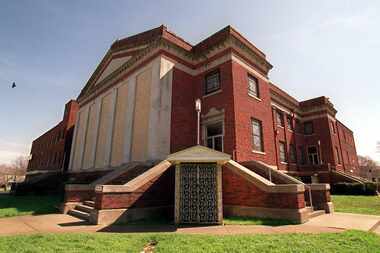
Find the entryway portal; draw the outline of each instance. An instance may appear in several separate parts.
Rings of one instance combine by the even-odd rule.
[[[231,156],[227,154],[208,148],[204,146],[197,145],[172,154],[167,157],[167,160],[175,165],[175,195],[174,218],[176,224],[183,223],[221,224],[223,220],[222,187],[222,166],[230,160]]]
[[[217,163],[181,163],[180,168],[180,197],[179,215],[180,223],[218,223],[218,204],[217,181]]]

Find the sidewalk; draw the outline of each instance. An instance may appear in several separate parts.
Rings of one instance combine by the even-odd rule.
[[[32,234],[35,233],[55,233],[78,232],[122,232],[126,233],[147,232],[164,232],[175,233],[198,234],[230,235],[233,234],[264,234],[287,233],[332,233],[341,232],[347,229],[356,229],[366,231],[374,231],[380,235],[380,216],[374,216],[337,213],[334,214],[319,216],[304,224],[273,227],[269,226],[245,225],[209,226],[201,227],[185,227],[177,228],[173,225],[151,226],[125,226],[117,225],[111,226],[93,225],[89,225],[81,220],[68,215],[60,214],[55,214],[32,216],[23,216],[8,218],[0,218],[0,235]]]

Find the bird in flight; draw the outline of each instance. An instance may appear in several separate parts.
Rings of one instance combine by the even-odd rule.
[[[16,86],[15,82],[13,82],[11,88],[15,88]]]

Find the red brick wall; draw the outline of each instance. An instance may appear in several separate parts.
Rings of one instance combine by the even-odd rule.
[[[172,100],[171,123],[171,153],[196,145],[196,114],[194,105],[196,97],[195,92],[197,83],[195,83],[195,79],[190,75],[176,68],[173,69],[172,94]]]
[[[342,124],[342,123],[338,121],[336,122],[337,130],[337,135],[338,137],[341,150],[341,162],[342,166],[340,168],[344,170],[345,172],[352,173],[358,175],[360,173],[354,138],[352,131]]]
[[[64,115],[62,121],[60,122],[54,127],[33,141],[31,151],[32,158],[29,162],[28,167],[28,171],[39,170],[60,170],[63,166],[64,170],[68,164],[68,161],[70,154],[72,135],[78,109],[78,105],[76,101],[72,100],[65,105]]]
[[[78,190],[68,191],[66,189],[65,193],[64,202],[82,202],[84,201],[91,200],[94,196],[95,198],[95,194],[94,190],[82,191]]]
[[[229,169],[224,167],[223,170],[223,205],[231,205],[246,206],[255,207],[276,208],[299,209],[305,207],[304,194],[302,193],[271,193],[265,192],[261,190],[253,184],[247,180],[240,176],[234,173]]]
[[[150,181],[140,188],[134,192],[122,193],[96,193],[96,197],[95,204],[96,209],[128,208],[132,208],[153,207],[174,205],[174,203],[175,171],[173,167],[167,170],[160,176]]]
[[[276,165],[274,142],[273,124],[271,112],[271,103],[268,83],[253,73],[249,73],[246,69],[236,62],[232,62],[233,82],[233,90],[235,114],[236,154],[236,160],[240,161],[259,160],[271,165]],[[264,144],[264,150],[265,154],[252,153],[252,137],[251,118],[255,118],[262,121]],[[248,95],[248,73],[256,77],[259,83],[260,101]]]

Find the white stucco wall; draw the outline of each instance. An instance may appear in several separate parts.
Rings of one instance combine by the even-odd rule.
[[[158,57],[131,74],[128,78],[105,93],[99,95],[91,102],[80,108],[78,116],[78,122],[75,128],[70,166],[70,170],[77,171],[106,169],[119,166],[130,161],[163,160],[170,152],[170,131],[172,84],[172,71],[174,64],[162,57]]]

